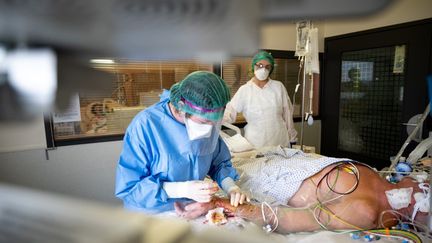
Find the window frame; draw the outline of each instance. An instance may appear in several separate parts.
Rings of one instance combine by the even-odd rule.
[[[52,111],[48,113],[44,113],[44,124],[46,139],[47,148],[52,149],[57,147],[75,145],[95,143],[105,142],[118,141],[123,140],[125,132],[116,134],[96,134],[92,136],[86,137],[75,137],[60,139],[55,139],[54,128],[53,115]],[[220,64],[219,63],[215,64],[208,64],[212,69],[214,73],[220,75]]]
[[[69,138],[58,140],[55,139],[54,132],[54,125],[53,120],[52,113],[45,113],[44,116],[44,123],[47,146],[47,148],[53,148],[57,147],[74,145],[94,143],[116,141],[123,140],[125,134],[115,134],[107,135],[101,134],[89,137],[83,137]],[[295,55],[295,51],[291,51],[268,49],[262,49],[271,53],[274,58],[291,59],[299,59]],[[219,63],[215,63],[212,65],[213,73],[222,76],[223,63],[222,59]],[[318,106],[320,111],[318,115],[313,115],[315,120],[319,120],[321,117],[321,109],[322,85],[320,81],[319,88],[319,95]],[[320,69],[322,73],[323,61],[323,54],[319,52]],[[236,126],[242,128],[248,123],[242,122],[240,123],[236,123]],[[301,117],[293,117],[294,122],[301,122]],[[321,73],[319,77],[323,77]]]

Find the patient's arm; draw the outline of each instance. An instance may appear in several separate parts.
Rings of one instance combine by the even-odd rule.
[[[286,233],[304,231],[312,231],[320,228],[308,210],[301,209],[301,210],[283,207],[274,208],[270,209],[267,205],[263,206],[260,204],[244,204],[237,207],[231,206],[229,201],[225,199],[215,199],[215,206],[225,208],[227,214],[249,220],[260,226],[267,227],[271,230],[281,233]]]
[[[339,195],[329,191],[328,186],[317,187],[317,183],[332,167],[328,167],[303,182],[300,188],[287,204],[292,207],[280,206],[271,210],[269,206],[258,204],[245,204],[233,207],[228,199],[214,198],[210,203],[193,203],[183,208],[177,205],[176,210],[178,214],[186,218],[191,218],[203,215],[209,210],[218,207],[223,207],[229,215],[240,217],[254,222],[260,226],[270,225],[270,229],[282,233],[319,230],[324,228],[329,230],[344,229],[364,230],[381,227],[380,216],[382,212],[392,210],[385,196],[385,191],[397,188],[413,187],[415,192],[420,190],[415,182],[407,178],[396,184],[391,184],[370,169],[364,166],[357,166],[360,176],[359,182],[355,190],[350,193],[332,200]],[[342,171],[338,174],[330,174],[330,184],[337,178],[333,190],[339,192],[345,192],[353,186],[354,181],[351,173]],[[384,227],[391,227],[399,222],[393,214],[385,214],[381,221],[388,223]],[[413,206],[415,202],[413,197],[409,207],[397,211],[401,214],[411,216]],[[317,201],[326,202],[321,205]],[[278,223],[273,215],[277,215]],[[422,213],[419,217],[426,214]]]
[[[244,204],[237,207],[231,206],[229,201],[224,199],[218,199],[214,201],[216,206],[225,208],[227,214],[249,220],[260,226],[266,227],[270,227],[270,230],[280,233],[288,233],[297,232],[314,231],[322,229],[318,221],[314,218],[313,209],[298,209],[281,206],[272,208],[272,211],[268,206],[259,204]],[[331,217],[324,213],[319,214],[318,219],[323,224],[330,230],[341,229],[366,229],[375,228],[377,213],[367,200],[355,200],[352,202],[347,202],[343,211],[338,207],[331,207],[331,210],[337,212],[335,216]],[[345,223],[335,219],[335,217],[341,218]],[[277,217],[276,222],[275,213]]]
[[[359,177],[358,184],[352,192],[342,196],[336,192],[345,192],[354,186],[353,174],[343,170],[337,174],[329,173],[329,181],[331,185],[334,180],[333,191],[329,191],[328,185],[319,186],[317,190],[317,182],[333,167],[328,167],[315,175],[304,181],[300,188],[294,196],[289,202],[290,207],[286,206],[278,206],[277,211],[278,225],[276,231],[282,233],[306,231],[313,231],[321,229],[338,230],[352,229],[359,230],[365,230],[374,228],[383,227],[382,222],[387,223],[383,226],[389,227],[398,223],[394,214],[385,214],[382,220],[380,217],[382,212],[392,210],[385,196],[385,191],[397,188],[402,188],[413,187],[415,193],[420,190],[417,183],[408,178],[403,180],[397,184],[391,184],[381,177],[374,171],[364,166],[358,165]],[[270,208],[266,206],[246,204],[240,205],[236,208],[229,205],[229,202],[222,200],[216,200],[215,205],[223,207],[233,215],[250,220],[261,226],[271,225],[272,229],[277,226]],[[415,202],[412,195],[412,201],[409,207],[397,211],[403,215],[411,216]],[[425,213],[419,215],[416,219],[422,217]],[[276,213],[276,207],[272,209]],[[262,216],[263,211],[266,219]]]

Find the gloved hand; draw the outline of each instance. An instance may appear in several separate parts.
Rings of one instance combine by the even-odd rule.
[[[163,187],[166,192],[170,198],[188,198],[194,200],[198,202],[209,202],[211,199],[213,194],[219,190],[218,186],[215,182],[195,180],[196,181],[176,182],[164,182]]]
[[[228,194],[230,198],[230,202],[232,206],[236,207],[240,204],[243,204],[245,201],[250,202],[250,198],[249,194],[243,191],[237,186],[233,186],[228,190]]]

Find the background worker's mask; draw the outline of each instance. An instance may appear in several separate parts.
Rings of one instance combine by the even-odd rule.
[[[185,117],[184,120],[187,131],[188,136],[190,140],[194,140],[204,138],[208,138],[210,137],[212,133],[213,125],[209,124],[206,124],[198,123],[192,120]]]
[[[256,69],[254,72],[256,78],[261,81],[266,80],[268,77],[270,72],[271,71],[265,68],[259,68],[260,69]]]

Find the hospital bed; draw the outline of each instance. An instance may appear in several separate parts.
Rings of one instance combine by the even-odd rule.
[[[228,123],[223,123],[223,127],[227,129],[225,129],[221,130],[220,135],[228,147],[233,158],[248,158],[253,157],[255,156],[257,151],[252,144],[247,141],[247,139],[242,136],[240,128]]]
[[[241,134],[241,130],[230,124],[224,124],[224,127],[230,129],[221,131],[221,136],[227,145],[232,155],[233,166],[239,171],[240,177],[239,183],[243,190],[253,188],[263,189],[260,193],[258,189],[250,192],[254,195],[256,201],[267,202],[271,204],[275,203],[275,199],[264,193],[267,181],[263,180],[257,184],[252,184],[248,181],[244,179],[244,172],[251,174],[256,173],[268,173],[270,178],[279,176],[281,167],[268,167],[264,168],[257,165],[260,163],[265,164],[268,159],[265,155],[271,155],[277,153],[283,153],[288,156],[292,156],[303,153],[299,150],[289,149],[285,149],[278,147],[254,148]],[[360,242],[352,235],[352,231],[339,232],[325,231],[319,231],[317,232],[306,232],[286,234],[278,234],[272,233],[268,235],[269,242],[279,241],[282,242],[340,242]],[[229,218],[225,224],[216,226],[212,225],[207,217],[203,216],[189,221],[196,231],[200,231],[207,228],[216,227],[229,229],[230,231],[241,232],[247,229],[253,231],[264,231],[261,227],[237,217]],[[327,157],[312,153],[305,156],[310,159],[305,163],[314,163],[317,161],[324,161],[329,160]],[[404,237],[394,235],[390,237],[383,237],[378,241],[384,243],[399,242],[403,242]],[[160,215],[162,217],[176,217],[175,212],[167,212]],[[221,190],[216,196],[224,197],[224,194]],[[290,160],[284,166],[289,168]],[[269,185],[272,187],[277,187],[277,185]],[[360,237],[366,237],[363,235],[356,235]],[[364,239],[359,240],[364,242]]]
[[[243,190],[247,188],[259,188],[253,191],[255,202],[267,202],[273,204],[272,195],[264,195],[263,190],[265,193],[267,183],[266,179],[258,180],[257,184],[250,184],[250,181],[244,180],[243,173],[251,174],[258,173],[268,173],[270,177],[276,177],[285,172],[280,172],[280,168],[276,166],[261,167],[260,164],[272,162],[269,158],[274,154],[283,153],[289,157],[293,157],[303,155],[308,159],[298,163],[315,163],[319,161],[331,160],[328,157],[311,154],[306,154],[294,149],[283,149],[276,147],[263,149],[253,150],[258,154],[257,158],[243,157],[233,157],[233,164],[237,169],[241,175],[239,183]],[[267,235],[269,242],[320,242],[360,242],[352,238],[351,231],[338,232],[324,231],[317,232],[307,232],[284,234],[271,233]],[[189,220],[194,230],[198,232],[205,229],[217,227],[227,229],[236,232],[242,232],[246,229],[249,231],[263,231],[262,227],[237,217],[229,218],[225,224],[215,226],[210,223],[208,218],[203,216],[193,220]],[[398,238],[393,235],[392,237],[383,237],[378,241],[384,243],[399,242],[403,242],[403,238]],[[175,212],[167,212],[160,215],[162,217],[176,217]],[[295,160],[287,160],[283,166],[287,166]],[[281,186],[270,183],[269,187],[277,187],[282,188]],[[224,197],[223,192],[220,192],[217,196]],[[364,241],[362,238],[360,241]]]

